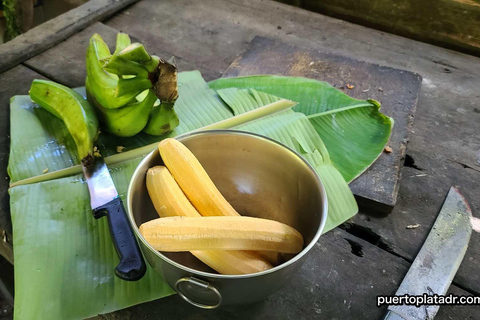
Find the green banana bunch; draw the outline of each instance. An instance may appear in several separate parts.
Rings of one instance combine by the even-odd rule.
[[[32,83],[29,94],[33,101],[63,121],[76,143],[78,155],[87,166],[93,160],[93,146],[98,134],[98,121],[93,107],[80,94],[69,88],[51,81],[35,79]]]
[[[180,123],[173,107],[178,96],[177,83],[177,71],[176,66],[158,57],[149,55],[142,44],[136,43],[132,44],[128,35],[124,33],[118,33],[115,52],[111,54],[108,46],[99,34],[94,34],[90,40],[86,55],[87,76],[86,81],[87,98],[94,107],[101,123],[107,131],[118,136],[127,137],[132,136],[142,131],[152,135],[162,135],[170,132]],[[157,97],[161,103],[157,106]]]

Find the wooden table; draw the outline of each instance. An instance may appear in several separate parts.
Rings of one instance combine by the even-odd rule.
[[[48,78],[70,86],[83,86],[85,74],[83,58],[87,40],[93,32],[100,32],[112,44],[114,32],[121,30],[142,41],[150,51],[162,56],[176,55],[180,70],[199,69],[207,80],[219,78],[234,59],[245,51],[255,36],[262,36],[298,46],[419,73],[423,76],[423,84],[417,107],[413,131],[409,145],[397,205],[389,216],[375,216],[368,212],[361,212],[349,222],[322,237],[300,272],[286,288],[262,302],[247,306],[206,311],[194,308],[173,296],[100,317],[104,319],[369,319],[380,319],[386,308],[376,308],[376,295],[394,293],[428,234],[450,185],[459,185],[477,217],[480,210],[480,59],[352,24],[271,1],[235,0],[211,0],[199,2],[142,0],[106,19],[112,12],[96,17],[104,21],[92,25],[82,31],[73,28],[69,39],[41,53],[48,45],[23,54],[32,58],[0,74],[0,167],[5,170],[8,158],[9,130],[8,102],[11,95],[26,94],[33,78]],[[465,295],[471,294],[480,295],[480,236],[474,232],[464,260],[450,288],[450,292]],[[11,232],[7,191],[8,181],[1,178],[0,232],[5,231],[0,247],[3,255],[11,260]],[[436,319],[480,319],[480,307],[449,306],[441,307]],[[406,229],[411,224],[421,224],[417,229]]]

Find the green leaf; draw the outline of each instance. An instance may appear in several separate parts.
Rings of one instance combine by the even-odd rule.
[[[94,219],[90,208],[87,186],[80,175],[10,188],[10,199],[14,237],[15,281],[15,319],[74,319],[87,318],[100,313],[107,313],[136,304],[160,298],[172,294],[172,289],[149,267],[145,276],[139,282],[129,282],[121,280],[114,275],[114,269],[118,263],[118,258],[112,243],[106,219]],[[124,200],[130,178],[140,159],[133,160],[110,168],[113,180],[120,195]]]
[[[10,41],[21,34],[20,22],[17,19],[19,11],[17,7],[19,5],[17,0],[2,0],[3,8],[3,14],[5,18],[6,22],[6,29],[4,35],[4,42]]]
[[[264,135],[282,143],[301,154],[314,168],[325,186],[329,205],[328,217],[324,232],[328,231],[350,218],[358,212],[358,207],[350,189],[340,173],[332,164],[328,151],[308,119],[304,114],[288,110],[275,115],[259,119],[235,128]],[[221,98],[237,113],[245,112],[271,102],[278,100],[277,97],[258,92],[252,89],[242,90],[231,88],[217,91]]]
[[[114,272],[118,259],[111,241],[106,219],[95,220],[90,210],[88,190],[80,174],[67,177],[10,188],[10,201],[14,234],[16,291],[15,319],[73,319],[84,318],[124,308],[136,304],[159,298],[173,293],[160,276],[156,274],[149,268],[144,278],[138,282],[126,282],[115,277]],[[78,160],[74,158],[76,147],[62,121],[32,103],[28,96],[17,96],[11,100],[11,153],[9,169],[12,180],[16,181],[40,174],[46,168],[57,170],[72,166]],[[213,90],[209,89],[198,72],[180,74],[182,98],[177,100],[179,112],[183,114],[182,125],[178,127],[175,134],[188,131],[233,117],[232,113]],[[124,199],[131,175],[141,158],[135,158],[109,167],[118,192]],[[102,153],[118,146],[118,139],[111,141],[104,139],[101,145]],[[131,145],[144,146],[144,136],[137,140],[129,139]]]
[[[278,97],[254,90],[240,90],[236,88],[230,88],[228,89],[218,90],[217,92],[223,100],[232,110],[235,116],[236,115],[243,113],[268,104],[277,101],[281,99]]]
[[[16,96],[11,99],[10,108],[10,112],[11,134],[10,132],[11,144],[8,168],[8,172],[12,181],[18,181],[33,176],[41,175],[44,170],[55,171],[80,163],[77,155],[75,142],[62,121],[45,110],[32,102],[29,96]]]
[[[394,120],[379,112],[379,105],[372,105],[370,106],[353,106],[340,109],[335,109],[328,112],[315,114],[308,116],[311,123],[324,142],[335,166],[339,169],[346,181],[350,182],[366,170],[381,154],[389,139]]]
[[[221,78],[208,82],[211,88],[216,90],[230,88],[246,89],[251,88],[263,92],[294,101],[299,102],[294,111],[302,112],[306,115],[314,114],[339,108],[365,103],[365,101],[354,99],[336,89],[329,84],[325,82],[299,77],[289,77],[265,75],[253,76],[230,78]]]
[[[35,105],[28,96],[16,96],[12,98],[10,107],[11,113],[10,119],[11,123],[11,146],[9,164],[9,172],[12,182],[21,180],[40,175],[48,168],[49,172],[60,170],[81,163],[76,154],[75,144],[62,121]],[[214,90],[210,89],[198,71],[178,73],[180,98],[175,102],[175,109],[181,121],[180,125],[168,136],[175,136],[232,117],[233,113],[226,107]],[[142,133],[130,138],[122,138],[102,132],[98,139],[98,146],[101,153],[104,157],[117,154],[117,146],[123,146],[129,151],[164,139],[166,136],[158,137]],[[85,89],[81,87],[78,91],[85,97]]]
[[[307,115],[315,129],[322,139],[331,157],[333,163],[339,170],[346,181],[350,182],[362,173],[378,158],[389,139],[393,123],[392,119],[379,112],[380,106],[378,102],[371,100],[360,100],[352,98],[328,84],[320,81],[298,77],[286,77],[265,75],[233,78],[220,78],[209,83],[210,87],[217,90],[229,88],[250,88],[284,98],[299,102],[294,110]]]

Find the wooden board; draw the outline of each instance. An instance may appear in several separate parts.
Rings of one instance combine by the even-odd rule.
[[[203,310],[189,305],[177,295],[172,296],[95,318],[96,320],[159,319],[188,319],[241,320],[245,319],[274,320],[293,319],[297,320],[332,319],[350,319],[361,320],[382,319],[387,307],[376,308],[376,295],[391,295],[395,293],[409,267],[409,263],[339,229],[321,236],[317,245],[313,247],[303,266],[287,285],[264,301],[244,306],[223,307],[213,310]],[[473,306],[442,306],[435,320],[468,319],[479,309]],[[449,291],[460,296],[469,294],[458,287],[452,286]]]
[[[393,118],[395,123],[390,140],[388,144],[393,150],[391,154],[383,153],[375,163],[364,173],[350,184],[362,210],[383,214],[391,211],[396,203],[400,178],[400,171],[403,165],[407,144],[411,130],[422,78],[417,74],[410,72],[359,61],[344,57],[301,48],[263,37],[255,37],[248,51],[234,61],[225,73],[223,77],[231,77],[262,74],[271,74],[312,78],[327,82],[353,97],[360,99],[375,99],[382,103],[382,112]],[[347,85],[355,87],[348,90]]]
[[[26,66],[38,72],[55,81],[70,87],[80,87],[85,85],[86,74],[85,59],[86,52],[91,36],[96,33],[100,34],[109,47],[114,50],[115,46],[116,38],[118,31],[103,24],[97,22],[72,36],[50,49],[24,62]]]
[[[93,23],[97,21],[105,19],[126,6],[139,0],[94,0],[86,3],[38,26],[12,40],[0,46],[0,72],[5,71],[42,52],[52,47],[71,35],[83,29]]]
[[[391,1],[377,0],[361,1],[339,0],[279,0],[283,2],[310,10],[395,34],[461,51],[480,56],[480,3],[476,0],[445,0],[441,1],[431,0],[401,0]]]
[[[10,97],[20,94],[27,94],[33,79],[44,77],[37,73],[23,66],[18,66],[0,75],[0,124],[0,152],[0,243],[0,254],[6,258],[9,262],[13,263],[12,234],[8,191],[9,183],[7,171],[8,159],[10,143],[10,114],[9,109]]]
[[[24,62],[25,65],[38,72],[55,81],[71,87],[85,86],[86,71],[85,64],[85,55],[89,40],[94,33],[98,33],[109,46],[112,52],[115,48],[116,36],[120,31],[99,22],[97,22],[72,36],[55,46],[40,54]],[[145,45],[149,53],[154,54],[167,59],[173,55],[164,49],[159,49],[152,45],[147,44],[143,39],[139,39],[133,35],[131,37],[133,42],[140,41]],[[182,59],[177,59],[177,63],[180,71],[194,69],[193,66]]]

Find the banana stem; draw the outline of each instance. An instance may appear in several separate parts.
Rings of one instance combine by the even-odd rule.
[[[148,76],[153,86],[153,90],[159,100],[163,103],[174,103],[178,97],[177,69],[176,65],[170,63],[166,61],[155,56],[152,56],[152,60],[144,65],[149,72]]]
[[[229,129],[266,116],[294,107],[298,103],[284,99],[283,99],[264,106],[212,124],[190,131],[190,133],[200,131],[218,129]],[[62,178],[75,175],[82,173],[82,165],[76,165],[71,167],[17,181],[10,184],[10,188],[22,185],[30,184]],[[144,156],[157,148],[159,142],[157,142],[129,151],[110,156],[104,159],[106,164],[110,166],[129,160]]]

